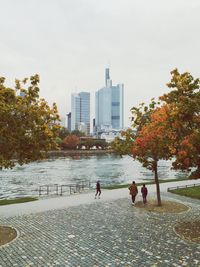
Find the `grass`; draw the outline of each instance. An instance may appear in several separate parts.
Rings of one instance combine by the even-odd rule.
[[[181,188],[170,190],[171,193],[173,193],[184,196],[193,198],[198,199],[200,199],[200,186],[191,186],[193,187]]]
[[[28,202],[37,200],[37,198],[33,197],[24,197],[24,198],[8,199],[4,199],[0,200],[0,205],[4,205],[15,204]]]
[[[106,186],[102,186],[103,189],[108,189],[110,190],[115,189],[126,188],[130,185],[126,184],[115,184],[117,185]],[[159,180],[160,185],[162,183],[174,182],[179,181],[188,180],[188,178],[178,178],[180,179],[175,179],[163,180]],[[144,182],[138,183],[137,182],[137,186],[140,186],[144,184],[145,183],[145,185],[148,185],[155,184],[155,181],[153,180],[148,182]]]

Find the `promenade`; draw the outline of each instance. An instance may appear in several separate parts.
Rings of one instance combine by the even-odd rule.
[[[149,266],[153,267],[158,266],[200,266],[200,245],[182,240],[175,234],[173,229],[176,223],[180,221],[200,219],[200,201],[178,196],[167,192],[167,188],[171,186],[176,186],[176,183],[161,184],[162,199],[178,201],[190,207],[189,211],[177,214],[164,214],[149,212],[144,212],[132,206],[127,189],[107,190],[103,190],[101,199],[94,199],[94,192],[64,197],[59,197],[31,202],[0,207],[0,224],[14,226],[17,230],[19,235],[17,239],[7,245],[0,247],[0,267],[27,266],[45,267],[46,266],[86,267],[121,266],[128,267]],[[148,185],[149,197],[155,197],[155,185]],[[177,184],[185,184],[194,183],[194,181],[182,181]],[[138,201],[142,198],[138,196]]]

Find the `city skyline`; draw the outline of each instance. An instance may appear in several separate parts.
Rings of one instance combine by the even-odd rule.
[[[91,134],[98,135],[98,133],[107,131],[108,130],[119,130],[124,128],[124,87],[123,83],[113,85],[112,80],[110,76],[110,69],[106,67],[105,72],[105,82],[104,86],[99,89],[95,91],[95,99],[90,100],[90,92],[79,92],[71,94],[71,110],[67,115],[66,113],[67,120],[65,124],[69,131],[79,130],[86,133],[87,135]],[[90,111],[90,107],[91,103],[95,105],[95,115],[93,119],[91,116]],[[87,126],[87,130],[83,127]]]
[[[56,102],[61,116],[65,117],[71,109],[71,93],[76,90],[88,91],[93,99],[96,90],[102,87],[103,83],[102,76],[106,67],[111,67],[113,80],[117,83],[123,81],[125,88],[124,98],[125,106],[124,114],[125,126],[130,126],[130,108],[142,102],[148,103],[152,97],[156,98],[170,90],[166,86],[170,79],[170,71],[177,67],[180,72],[189,71],[195,78],[200,76],[200,64],[198,58],[200,39],[198,35],[200,22],[200,2],[196,0],[191,1],[185,0],[171,0],[164,2],[157,0],[147,1],[125,0],[104,0],[100,1],[84,0],[67,1],[59,0],[55,1],[51,0],[34,0],[27,1],[23,0],[15,1],[10,0],[4,1],[0,0],[1,10],[0,27],[1,31],[0,54],[0,75],[6,77],[8,86],[12,86],[15,78],[22,79],[38,73],[41,79],[40,88],[40,96],[45,98],[49,104]],[[91,108],[91,118],[94,118],[94,104]]]

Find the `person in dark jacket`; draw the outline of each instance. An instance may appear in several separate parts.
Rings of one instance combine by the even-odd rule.
[[[146,198],[147,198],[148,191],[145,185],[144,183],[141,189],[141,191],[143,199],[143,203],[146,204],[147,202]]]
[[[132,183],[128,188],[130,192],[130,194],[132,198],[132,203],[134,206],[135,202],[135,198],[138,193],[138,191],[137,187],[135,183],[135,181],[132,182]]]
[[[96,190],[95,199],[98,195],[98,198],[100,198],[101,192],[101,188],[100,181],[97,181],[96,186]]]

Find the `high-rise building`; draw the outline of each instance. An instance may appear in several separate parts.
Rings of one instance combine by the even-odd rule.
[[[90,93],[86,92],[81,92],[77,94],[72,94],[71,99],[71,131],[76,130],[84,131],[86,135],[89,135],[90,133]]]
[[[122,129],[124,126],[124,85],[122,84],[118,84],[114,86],[112,84],[112,80],[110,79],[109,68],[105,68],[105,87],[102,88],[96,92],[95,101],[95,130],[97,134],[100,132],[105,131],[111,129]]]
[[[71,132],[71,113],[70,111],[67,115],[67,127],[70,132]]]

